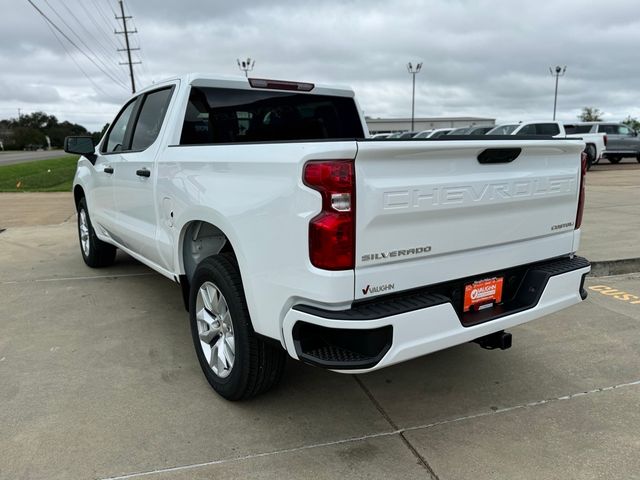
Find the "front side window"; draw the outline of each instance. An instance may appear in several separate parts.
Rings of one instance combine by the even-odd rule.
[[[253,142],[365,138],[362,126],[354,100],[347,97],[255,90],[246,90],[203,87],[192,87],[185,115],[180,143],[181,145]]]
[[[627,126],[621,125],[618,128],[618,133],[621,135],[631,136],[631,130]]]
[[[172,91],[171,87],[146,94],[135,125],[131,146],[131,150],[136,151],[144,150],[152,144],[156,139],[160,131],[170,100]]]
[[[103,153],[109,153],[118,152],[124,150],[124,143],[128,125],[136,103],[136,99],[134,99],[120,112],[109,133],[107,138],[106,147],[103,151]]]

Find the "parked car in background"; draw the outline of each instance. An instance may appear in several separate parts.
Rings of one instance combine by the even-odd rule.
[[[416,134],[414,137],[416,139],[428,138],[429,134],[434,130],[432,129],[428,129],[430,130],[424,130]]]
[[[447,134],[454,129],[450,128],[441,128],[439,129],[431,129],[422,131],[415,134],[413,138],[415,139],[438,138],[443,136]]]
[[[467,127],[455,128],[450,131],[445,135],[466,135],[470,129],[472,127]]]
[[[409,131],[401,134],[398,138],[401,139],[408,139],[413,138],[420,132],[414,131]]]
[[[380,134],[375,134],[370,137],[372,139],[385,139],[387,138],[392,134],[388,133],[378,133]]]
[[[401,137],[401,135],[405,132],[397,132],[390,134],[385,138],[388,139],[397,139]]]
[[[574,124],[575,134],[605,134],[607,139],[605,156],[610,162],[615,164],[620,162],[623,157],[633,157],[640,163],[640,138],[637,132],[625,124],[612,122],[583,122]]]
[[[486,135],[509,135],[515,131],[521,124],[503,124],[497,126],[486,132]]]
[[[584,151],[587,156],[587,164],[588,168],[599,161],[603,154],[607,145],[607,136],[603,133],[570,133],[566,131],[565,126],[562,122],[550,121],[552,122],[529,122],[520,124],[518,128],[513,131],[511,135],[531,135],[550,136],[558,138],[581,138],[585,143],[585,147]]]
[[[480,126],[478,127],[471,127],[467,133],[467,135],[484,135],[495,127],[491,126]]]
[[[487,135],[506,135],[529,136],[546,136],[558,138],[581,138],[585,143],[585,147],[584,151],[587,156],[587,167],[589,168],[598,161],[602,157],[607,146],[607,138],[605,134],[599,133],[573,133],[575,129],[571,128],[571,133],[567,132],[563,123],[554,121],[546,122],[525,122],[517,124],[506,124],[496,127],[488,132]]]
[[[435,129],[431,131],[431,133],[425,138],[439,138],[447,134],[454,129],[450,128],[442,128],[440,129]]]

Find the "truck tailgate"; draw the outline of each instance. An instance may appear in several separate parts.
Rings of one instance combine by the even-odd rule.
[[[578,140],[482,140],[423,141],[359,141],[356,162],[356,248],[355,299],[400,291],[523,264],[572,253],[580,177],[580,156],[585,144]],[[487,149],[515,149],[522,149],[515,160],[481,164],[477,156]],[[487,155],[491,161],[499,158],[495,155]]]

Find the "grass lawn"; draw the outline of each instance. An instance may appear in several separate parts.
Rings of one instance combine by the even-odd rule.
[[[67,155],[56,158],[3,166],[0,166],[0,192],[15,192],[19,191],[34,192],[43,192],[70,191],[77,164],[78,156],[72,155]]]

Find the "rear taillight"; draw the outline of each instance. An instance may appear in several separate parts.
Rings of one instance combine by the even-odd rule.
[[[579,191],[578,205],[576,218],[575,225],[575,229],[579,229],[581,225],[583,215],[585,199],[585,180],[587,169],[588,162],[586,153],[582,151],[581,156],[581,171]]]
[[[318,268],[329,270],[345,270],[354,268],[355,260],[355,173],[353,160],[322,160],[305,163],[303,178],[306,185],[320,193],[322,198],[322,211],[312,219],[309,225],[309,254],[311,263]]]
[[[606,134],[603,136],[604,142],[605,147],[606,147],[608,142],[608,138]]]

